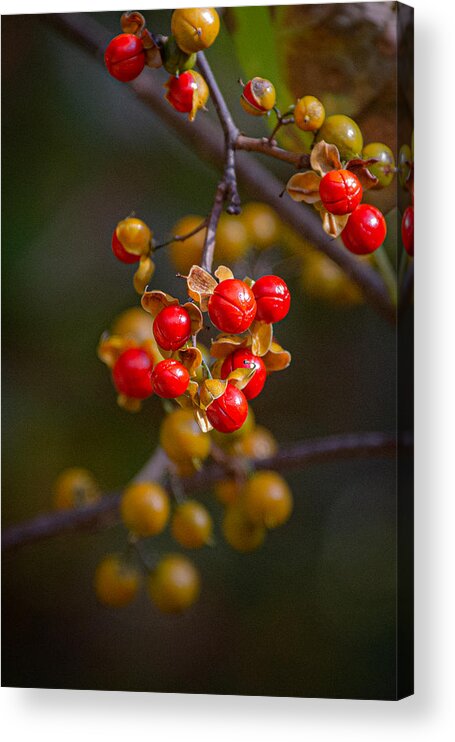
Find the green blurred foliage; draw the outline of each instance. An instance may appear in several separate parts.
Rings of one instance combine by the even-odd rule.
[[[120,84],[84,53],[48,29],[40,17],[21,16],[21,46],[16,43],[17,16],[3,18],[3,513],[4,525],[49,509],[52,483],[61,468],[78,464],[92,469],[107,490],[128,481],[155,447],[162,410],[157,400],[150,400],[138,416],[119,410],[107,371],[95,355],[99,336],[120,310],[136,303],[129,267],[118,264],[110,253],[111,232],[117,221],[134,210],[163,239],[183,213],[207,213],[218,175],[194,156]],[[107,551],[123,548],[125,535],[121,526],[98,534],[63,537],[25,549],[4,560],[3,683],[8,685],[164,691],[389,698],[395,691],[395,466],[393,461],[333,463],[289,476],[297,507],[289,525],[270,534],[262,551],[245,557],[227,549],[218,527],[216,547],[195,555],[203,577],[202,599],[188,614],[176,618],[159,616],[143,594],[137,604],[117,612],[97,607],[90,582],[97,562]],[[310,300],[300,292],[298,279],[285,261],[279,268],[294,290],[292,312],[279,328],[279,338],[294,355],[290,370],[272,377],[254,407],[258,422],[270,427],[281,443],[336,432],[395,428],[396,355],[393,331],[367,307],[343,310]],[[264,122],[252,120],[240,109],[237,79],[244,73],[225,27],[208,55],[239,124],[246,132],[265,133]],[[182,289],[163,250],[153,284],[174,294]],[[340,30],[335,59],[350,71],[353,86],[365,61],[348,65],[352,36]],[[391,111],[378,98],[373,139],[381,139]],[[147,12],[150,27],[160,32],[169,28],[169,12]],[[114,36],[118,31],[118,13],[93,14]],[[256,48],[254,16],[264,20],[264,9],[242,11],[251,21],[251,52]],[[376,87],[389,85],[394,68],[378,67]],[[174,547],[166,534],[150,547],[162,552]],[[325,92],[308,77],[299,94]],[[321,34],[319,26],[299,39],[305,48]],[[219,511],[210,492],[200,494],[219,520]],[[291,54],[291,45],[278,30],[279,50]],[[394,251],[394,228],[388,234]]]

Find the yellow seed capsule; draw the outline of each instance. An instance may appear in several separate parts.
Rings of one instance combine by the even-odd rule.
[[[143,255],[148,253],[153,234],[149,227],[140,219],[133,217],[128,217],[117,224],[116,231],[116,235],[121,244],[127,252],[136,255]]]
[[[129,530],[141,537],[153,536],[163,531],[169,517],[170,508],[168,495],[159,484],[152,482],[133,483],[125,489],[121,502],[120,508],[122,521]]]
[[[307,131],[314,132],[320,129],[324,122],[325,118],[325,110],[321,101],[317,98],[313,96],[307,95],[297,101],[294,111],[294,118],[296,126],[303,131]]]
[[[214,488],[214,492],[216,497],[221,504],[227,506],[238,502],[241,494],[242,488],[239,482],[232,478],[230,479],[224,479],[215,483]]]
[[[347,116],[339,114],[335,114],[327,117],[324,122],[316,137],[316,143],[323,140],[334,145],[338,148],[342,160],[349,160],[360,156],[363,148],[363,137],[360,128],[354,120]]]
[[[178,47],[188,54],[204,50],[213,44],[219,32],[220,26],[220,21],[217,11],[213,8],[183,8],[174,10],[171,21],[171,31],[176,40]]]
[[[178,409],[166,416],[161,426],[160,435],[160,441],[164,450],[171,460],[178,463],[187,462],[193,459],[205,460],[210,452],[210,436],[201,431],[194,417],[192,410],[188,409]]]
[[[54,484],[54,508],[61,510],[85,506],[99,499],[101,493],[98,485],[92,473],[84,468],[74,468],[66,469],[60,473]]]
[[[181,613],[191,606],[198,598],[200,591],[200,579],[199,574],[195,566],[187,557],[177,554],[169,554],[162,559],[150,576],[148,585],[150,597],[158,609],[164,613]]]
[[[338,265],[322,254],[314,252],[307,255],[304,260],[301,277],[301,284],[305,293],[313,298],[329,302],[341,307],[355,306],[364,302],[364,296],[358,285],[352,281]]]
[[[254,429],[233,445],[232,451],[233,455],[243,456],[250,459],[257,460],[263,460],[275,455],[278,449],[278,445],[273,435],[269,430],[262,426],[256,426]]]
[[[266,204],[258,202],[251,202],[246,204],[242,211],[241,218],[246,228],[250,243],[256,247],[261,249],[265,249],[275,244],[279,241],[282,227],[281,221],[273,208]]]
[[[176,270],[183,275],[187,275],[193,265],[200,264],[206,235],[206,230],[205,228],[183,241],[172,242],[169,248],[169,256]],[[173,236],[188,234],[198,227],[203,221],[203,217],[194,215],[189,215],[182,218],[174,227],[172,231]]]
[[[118,315],[114,321],[112,328],[112,334],[117,336],[130,338],[140,344],[153,339],[152,325],[153,323],[151,316],[140,307],[131,307]]]
[[[247,518],[243,509],[239,505],[235,504],[226,509],[222,525],[223,534],[227,543],[234,549],[240,552],[249,552],[258,549],[262,544],[266,535],[266,530],[262,525],[254,524]]]
[[[211,538],[213,526],[211,516],[205,507],[198,502],[193,500],[189,500],[179,505],[178,505],[172,518],[171,531],[174,538],[182,547],[192,549],[199,548],[207,544]]]
[[[230,215],[223,213],[220,218],[216,232],[215,253],[215,261],[219,264],[228,264],[233,263],[240,259],[244,256],[248,249],[249,244],[247,231],[242,219],[238,216]]]
[[[267,114],[274,107],[276,100],[276,92],[273,83],[265,78],[255,77],[244,86],[241,98],[241,104],[245,111],[251,115],[260,116]]]
[[[261,471],[254,474],[248,481],[245,486],[243,500],[243,505],[247,517],[254,523],[271,529],[280,526],[288,520],[292,511],[293,501],[291,492],[285,480],[277,473],[273,471]]]
[[[137,593],[141,579],[138,569],[124,561],[121,555],[117,554],[110,554],[103,559],[97,567],[94,579],[94,587],[98,599],[102,604],[112,607],[121,607],[130,603],[134,598]]]

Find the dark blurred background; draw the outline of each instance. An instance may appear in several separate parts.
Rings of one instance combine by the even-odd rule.
[[[119,410],[108,374],[95,355],[98,338],[119,311],[137,303],[128,267],[114,261],[109,242],[116,222],[133,210],[153,227],[156,236],[165,238],[178,218],[187,213],[207,213],[218,175],[197,159],[119,83],[77,47],[62,39],[38,15],[2,18],[3,190],[3,526],[50,509],[52,483],[62,468],[73,465],[91,468],[107,490],[119,487],[133,476],[155,448],[162,411],[157,399],[149,401],[138,416]],[[162,617],[143,595],[131,606],[118,612],[97,606],[91,580],[97,562],[108,551],[124,548],[125,533],[120,525],[102,533],[65,536],[16,552],[3,561],[3,685],[246,694],[389,698],[395,696],[395,461],[327,463],[289,476],[296,508],[289,525],[269,534],[265,547],[246,557],[229,549],[217,531],[217,546],[193,555],[204,579],[201,600],[186,616]],[[280,328],[280,340],[294,354],[291,368],[269,379],[266,393],[253,403],[258,422],[270,428],[281,443],[344,431],[395,429],[395,342],[392,330],[365,304],[347,309],[308,299],[290,268],[284,274],[294,293],[292,312]],[[386,141],[395,152],[395,5],[371,2],[365,6],[312,6],[246,9],[252,51],[255,47],[255,13],[272,12],[282,74],[293,96],[310,93],[323,97],[329,111],[356,116],[366,141]],[[237,60],[235,30],[240,16],[228,15],[219,38],[208,55],[241,128],[265,134],[264,123],[250,120],[239,107],[237,78],[251,72]],[[178,290],[173,268],[162,250],[153,284],[172,293]],[[394,187],[370,199],[389,212],[389,250],[395,248]],[[145,11],[149,28],[166,33],[170,23],[170,11]],[[119,12],[92,14],[114,37],[119,31]],[[155,540],[157,551],[175,550],[168,534]],[[212,513],[220,515],[211,493],[200,493]],[[284,178],[290,173],[270,164]]]

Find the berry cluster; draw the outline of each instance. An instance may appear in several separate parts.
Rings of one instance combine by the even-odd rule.
[[[111,40],[105,52],[105,64],[110,74],[119,81],[129,82],[138,77],[146,65],[153,68],[163,67],[170,75],[166,85],[166,98],[176,111],[188,114],[189,120],[193,121],[199,109],[204,109],[209,96],[209,91],[203,76],[193,69],[197,62],[196,53],[210,47],[214,42],[219,32],[220,22],[218,14],[214,8],[187,8],[174,10],[171,20],[171,35],[165,36],[148,31],[144,17],[136,11],[124,13],[121,19],[122,33]]]

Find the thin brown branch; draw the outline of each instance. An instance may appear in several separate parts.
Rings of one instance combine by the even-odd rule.
[[[395,322],[395,312],[382,279],[373,268],[363,261],[359,260],[326,235],[321,228],[320,220],[314,211],[285,198],[279,200],[278,196],[283,188],[282,183],[268,170],[244,152],[238,152],[236,164],[237,175],[243,186],[255,199],[264,201],[273,207],[283,221],[339,265],[361,288],[366,300],[383,316],[390,322]],[[164,98],[162,90],[162,79],[157,71],[146,70],[128,86],[132,93],[172,130],[179,139],[186,142],[200,159],[219,169],[223,169],[225,165],[225,142],[217,128],[208,118],[200,115],[192,125],[180,114],[173,110]],[[51,14],[43,17],[49,25],[96,58],[101,65],[104,51],[110,39],[106,29],[86,14]]]
[[[215,246],[217,225],[222,212],[226,196],[227,185],[224,179],[218,184],[215,196],[214,203],[210,214],[208,218],[207,230],[201,262],[201,267],[210,273],[212,270]]]
[[[299,170],[310,168],[310,160],[309,155],[286,150],[278,146],[275,140],[271,140],[268,138],[256,138],[250,137],[240,134],[237,139],[236,144],[236,149],[251,152],[257,152],[269,156],[287,163]]]
[[[373,433],[341,434],[292,444],[282,449],[273,457],[255,463],[257,469],[270,469],[287,472],[292,469],[303,469],[311,465],[350,459],[364,459],[386,457],[396,457],[399,451],[406,452],[412,450],[412,438],[409,433],[398,438],[393,434],[374,432]],[[100,501],[80,509],[46,513],[25,522],[5,528],[2,535],[2,552],[8,552],[25,545],[67,533],[88,530],[98,530],[114,524],[119,520],[118,512],[121,493],[115,492],[103,496]],[[204,492],[215,482],[226,475],[225,463],[215,463],[182,482],[186,492]],[[157,449],[154,455],[133,481],[156,480],[162,478],[169,465],[169,461],[161,449]]]
[[[187,240],[191,237],[197,234],[201,231],[207,227],[208,221],[208,216],[202,222],[189,232],[181,235],[174,235],[168,240],[159,244],[153,246],[153,251],[155,252],[170,245],[175,242],[183,242]]]

